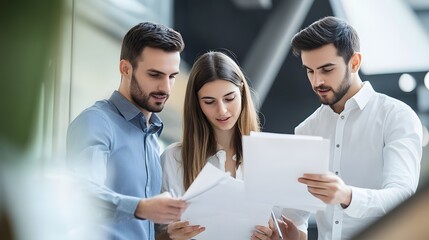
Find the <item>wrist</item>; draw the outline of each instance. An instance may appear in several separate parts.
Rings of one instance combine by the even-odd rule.
[[[344,201],[343,200],[340,204],[343,209],[347,208],[350,204],[352,199],[352,192],[351,187],[347,186],[347,191]]]
[[[145,199],[141,199],[138,203],[135,211],[134,216],[139,219],[146,220],[146,215],[145,217],[144,211]]]

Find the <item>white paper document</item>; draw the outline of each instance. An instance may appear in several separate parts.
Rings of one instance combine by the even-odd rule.
[[[327,173],[329,170],[329,153],[330,147],[329,140],[319,137],[285,134],[263,133],[256,133],[252,132],[250,136],[243,136],[243,162],[244,166],[243,170],[246,196],[254,200],[287,208],[295,208],[311,212],[315,212],[318,210],[322,210],[327,206],[321,200],[311,195],[307,190],[306,185],[298,182],[298,178],[305,173]]]
[[[268,204],[251,201],[246,198],[243,181],[232,178],[229,174],[218,169],[208,162],[203,169],[183,196],[182,199],[188,203],[188,206],[182,215],[181,220],[190,222],[190,225],[201,225],[207,229],[192,239],[217,240],[221,239],[226,240],[250,239],[256,225],[268,226],[272,205]]]

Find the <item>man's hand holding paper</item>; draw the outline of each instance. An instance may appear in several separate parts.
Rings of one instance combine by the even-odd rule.
[[[318,198],[327,204],[340,204],[344,208],[348,207],[351,201],[351,188],[344,183],[342,179],[335,175],[331,173],[327,174],[305,174],[297,180],[300,182],[307,185],[308,191],[314,196]]]

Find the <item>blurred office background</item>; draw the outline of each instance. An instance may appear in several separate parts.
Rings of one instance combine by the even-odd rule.
[[[142,21],[154,21],[174,28],[183,34],[186,46],[182,56],[181,72],[165,109],[161,114],[165,124],[162,140],[164,146],[181,139],[182,107],[188,72],[196,57],[209,50],[230,51],[242,67],[255,91],[255,97],[262,119],[263,131],[286,133],[293,133],[294,128],[320,105],[310,86],[300,60],[292,55],[290,49],[290,40],[294,34],[317,19],[331,14],[345,19],[355,26],[360,36],[363,55],[361,79],[370,81],[376,90],[401,100],[411,106],[418,114],[424,126],[424,146],[421,174],[421,183],[425,183],[429,177],[428,127],[429,123],[429,1],[425,0],[173,0],[55,0],[36,2],[21,0],[14,3],[2,3],[2,29],[6,30],[1,43],[2,52],[9,53],[14,61],[8,61],[8,54],[3,55],[2,73],[8,73],[2,80],[3,95],[1,99],[2,109],[8,110],[2,115],[0,138],[1,147],[0,192],[0,239],[29,239],[28,234],[42,235],[44,239],[57,239],[51,230],[42,231],[56,225],[59,233],[74,223],[67,218],[80,213],[62,210],[72,195],[63,187],[73,185],[63,174],[67,125],[85,108],[90,106],[97,100],[108,97],[119,86],[120,78],[118,67],[120,49],[122,38],[129,28]],[[15,203],[25,196],[22,192],[35,194],[35,202],[28,202],[27,214],[40,216],[39,224],[31,225]],[[55,197],[36,197],[41,192],[33,188],[37,182]],[[30,209],[32,204],[48,207],[47,211]],[[41,212],[52,212],[52,216],[41,217]],[[24,234],[26,228],[41,229]],[[314,238],[314,225],[309,238]],[[48,226],[44,222],[57,224]],[[12,230],[7,236],[7,229]]]

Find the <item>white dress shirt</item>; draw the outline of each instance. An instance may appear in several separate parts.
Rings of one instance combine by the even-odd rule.
[[[183,183],[183,168],[181,154],[181,143],[174,143],[167,147],[161,156],[161,163],[163,174],[163,179],[162,183],[161,192],[167,191],[171,193],[177,195],[174,197],[179,197],[184,195],[185,191]],[[208,161],[220,170],[225,171],[226,153],[223,149],[217,151],[217,153],[209,158]],[[236,171],[236,179],[243,179],[242,169],[241,164]],[[236,156],[234,155],[232,160],[236,160]]]
[[[346,102],[344,111],[337,115],[327,104],[321,106],[295,129],[295,134],[319,136],[330,140],[331,149],[330,162],[330,171],[340,176],[343,181],[352,188],[352,199],[350,204],[345,210],[339,205],[328,205],[327,210],[316,212],[316,219],[319,239],[348,239],[371,223],[408,198],[414,193],[418,185],[422,152],[422,125],[416,113],[407,105],[400,101],[380,93],[375,92],[369,82],[365,82],[361,90]]]

